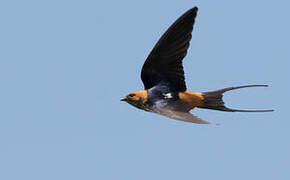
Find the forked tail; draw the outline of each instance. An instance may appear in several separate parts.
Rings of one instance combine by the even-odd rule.
[[[268,87],[268,85],[247,85],[243,86],[232,87],[216,90],[217,91],[203,92],[202,94],[204,98],[203,101],[203,106],[199,107],[202,108],[211,109],[223,111],[232,112],[271,112],[275,110],[248,110],[232,109],[225,106],[222,98],[224,93],[231,90],[243,88],[254,87]]]

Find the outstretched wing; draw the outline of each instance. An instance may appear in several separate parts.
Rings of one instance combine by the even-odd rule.
[[[184,112],[176,111],[168,109],[159,109],[153,112],[173,119],[182,121],[187,122],[201,124],[210,124],[210,122],[204,120],[188,112]]]
[[[192,36],[191,34],[198,9],[199,8],[195,7],[186,12],[171,25],[168,30],[164,33],[155,46],[147,58],[143,66],[141,74],[141,78],[143,82],[145,89],[148,89],[162,82],[165,82],[174,88],[176,91],[181,92],[185,91],[186,89],[184,74],[182,63],[182,59],[186,56],[190,41]]]

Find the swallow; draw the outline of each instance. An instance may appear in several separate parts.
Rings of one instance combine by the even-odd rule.
[[[192,32],[198,9],[199,8],[195,7],[186,12],[173,23],[161,37],[149,54],[142,67],[141,76],[144,86],[144,90],[142,90],[130,93],[120,100],[127,102],[135,107],[146,111],[155,113],[177,120],[194,123],[203,124],[208,124],[210,123],[190,113],[190,110],[197,108],[202,108],[230,112],[270,112],[274,110],[247,110],[233,109],[226,107],[223,98],[223,93],[236,89],[252,87],[267,87],[267,85],[250,85],[231,87],[208,92],[197,93],[188,91],[186,86],[182,62],[187,53],[188,48],[192,37]]]

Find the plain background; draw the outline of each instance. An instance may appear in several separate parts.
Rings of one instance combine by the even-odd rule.
[[[220,1],[197,1],[181,0],[177,1],[155,0],[138,1],[130,0],[115,1],[71,0],[52,0],[48,1],[30,0],[12,0],[0,2],[0,176],[4,180],[30,180],[125,179],[217,179],[232,180],[257,179],[270,180],[274,179],[289,180],[290,155],[289,134],[290,50],[290,1],[285,0],[271,1],[266,0]],[[221,126],[191,124],[173,120],[137,109],[119,100],[126,94],[143,88],[140,76],[141,67],[151,49],[165,30],[181,15],[194,6],[198,6],[199,10],[188,54],[184,61],[188,89],[196,92],[213,90],[230,86],[253,84],[269,84],[269,88],[250,88],[227,93],[225,97],[228,106],[236,108],[253,109],[275,109],[274,113],[229,113],[206,110],[192,110],[194,114]]]

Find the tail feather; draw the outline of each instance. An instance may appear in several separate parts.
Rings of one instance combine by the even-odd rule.
[[[203,106],[199,107],[202,108],[211,109],[223,111],[232,112],[271,112],[275,110],[247,110],[233,109],[226,107],[222,98],[223,98],[223,93],[227,92],[228,91],[242,88],[255,87],[268,87],[268,85],[247,85],[243,86],[232,87],[216,90],[217,91],[203,92],[202,94],[204,98],[203,101]]]

